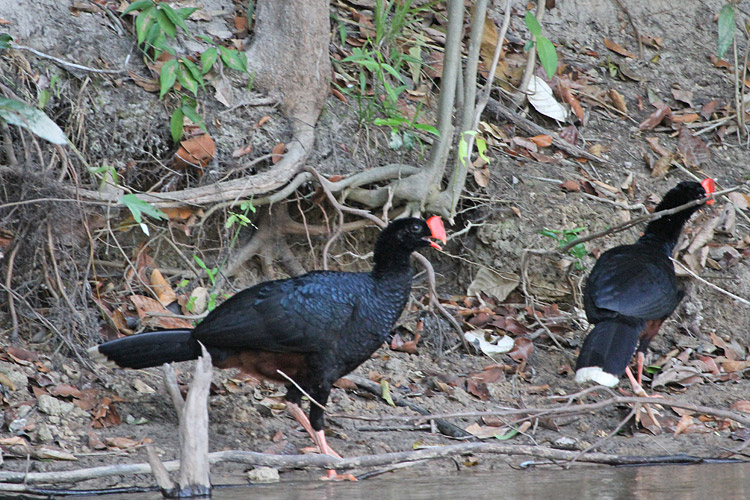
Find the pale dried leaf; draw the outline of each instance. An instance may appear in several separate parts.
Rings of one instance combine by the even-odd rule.
[[[691,133],[686,127],[682,127],[679,135],[677,148],[684,158],[687,166],[697,167],[709,161],[710,157],[710,152],[705,142]]]
[[[507,297],[520,283],[520,277],[513,273],[499,273],[491,270],[485,267],[481,267],[472,281],[467,290],[467,295],[474,296],[479,296],[480,292],[497,298],[500,302],[504,301]]]
[[[529,93],[527,97],[532,106],[540,113],[561,122],[567,121],[568,113],[564,106],[557,101],[554,96],[552,90],[544,80],[535,75],[533,75],[529,84]]]

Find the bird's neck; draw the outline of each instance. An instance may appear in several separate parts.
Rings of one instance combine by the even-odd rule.
[[[647,243],[653,245],[663,246],[665,253],[671,256],[681,233],[684,225],[695,210],[687,210],[685,211],[670,215],[651,221],[648,225],[643,236],[639,239],[639,243]]]
[[[377,279],[398,275],[405,275],[410,278],[412,274],[412,269],[411,265],[410,254],[405,254],[402,252],[396,252],[380,253],[376,252],[374,259],[374,265],[372,271],[373,276]]]

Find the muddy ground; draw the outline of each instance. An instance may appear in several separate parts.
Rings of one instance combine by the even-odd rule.
[[[394,391],[434,414],[550,405],[553,397],[577,392],[570,369],[586,328],[580,312],[582,283],[600,251],[636,239],[642,226],[588,242],[578,270],[573,258],[530,256],[526,295],[520,286],[499,306],[466,299],[467,289],[482,266],[520,277],[524,249],[552,249],[555,242],[538,234],[542,228],[567,229],[584,226],[592,233],[642,213],[639,209],[625,210],[607,202],[650,205],[679,180],[710,175],[722,189],[747,182],[750,154],[744,139],[739,145],[734,121],[728,120],[700,135],[710,154],[688,171],[674,167],[664,176],[652,177],[643,156],[658,158],[644,138],[655,136],[668,151],[677,152],[678,128],[661,124],[654,130],[640,130],[638,125],[654,111],[649,96],[656,95],[680,116],[718,100],[718,112],[695,122],[694,133],[727,116],[720,110],[734,107],[732,73],[711,61],[717,45],[717,15],[724,2],[687,0],[676,7],[669,1],[629,2],[630,13],[641,34],[661,39],[656,47],[644,45],[644,58],[625,58],[606,49],[605,37],[638,53],[627,16],[613,2],[563,1],[545,15],[544,26],[565,64],[586,75],[597,99],[582,99],[587,118],[579,130],[579,146],[599,146],[609,164],[579,163],[547,147],[540,162],[509,147],[491,149],[490,180],[486,189],[470,182],[464,211],[449,232],[461,232],[441,253],[425,252],[437,269],[440,299],[452,312],[478,324],[501,317],[513,338],[523,334],[533,339],[533,352],[519,369],[519,357],[464,352],[448,322],[428,313],[417,355],[384,348],[354,373],[378,381],[387,380]],[[5,442],[2,470],[50,471],[146,460],[139,443],[150,439],[164,460],[175,458],[177,418],[163,389],[160,370],[126,371],[87,367],[83,352],[111,330],[85,291],[72,297],[81,308],[76,329],[52,332],[21,304],[20,340],[11,343],[9,309],[3,305],[0,360],[3,388],[3,439],[22,435],[38,453],[45,448],[74,454],[76,461],[19,459],[17,449]],[[0,53],[3,84],[17,89],[42,87],[58,75],[48,113],[62,124],[92,165],[112,164],[122,173],[122,182],[141,190],[167,173],[161,161],[173,155],[166,112],[156,99],[128,78],[63,71],[51,62],[23,51]],[[748,409],[741,402],[750,398],[745,362],[750,341],[750,308],[697,280],[685,278],[686,297],[652,345],[650,360],[675,374],[673,383],[645,388],[718,409]],[[129,33],[100,9],[71,9],[72,2],[0,0],[0,30],[11,33],[18,44],[85,65],[119,67],[130,53],[129,70],[145,73]],[[282,391],[217,370],[210,402],[210,448],[295,453],[311,443],[292,419],[278,409]],[[392,407],[363,391],[336,388],[330,399],[328,425],[331,446],[346,457],[412,449],[415,444],[447,444],[456,440],[423,428],[395,429],[393,421],[363,422],[352,416],[413,415],[413,410]],[[668,409],[662,410],[663,428],[629,426],[597,449],[612,454],[724,456],[744,435],[736,424],[698,414],[686,419]],[[389,151],[386,131],[359,128],[353,104],[331,98],[318,126],[316,149],[307,163],[329,174],[344,174],[397,161],[419,164],[419,154]],[[227,114],[219,102],[206,98],[206,114],[219,117],[211,131],[218,146],[218,159],[200,179],[180,178],[181,185],[212,182],[243,161],[231,158],[232,152],[251,143],[258,156],[289,137],[283,118],[272,106],[241,107]],[[698,270],[703,278],[729,292],[750,300],[750,264],[747,258],[750,212],[739,204],[735,225],[716,229],[708,243],[708,261]],[[582,450],[613,430],[629,409],[624,404],[570,418],[538,421],[508,442]],[[5,232],[18,232],[18,225],[54,220],[56,234],[69,234],[65,265],[77,271],[86,270],[88,236],[75,224],[80,213],[61,202],[11,214],[0,205]],[[226,244],[220,229],[205,227],[186,237],[161,227],[153,238],[153,257],[174,285],[184,277],[194,281],[162,239],[173,237],[188,254],[198,247],[212,260]],[[60,194],[40,179],[58,175],[40,168],[26,178],[3,173],[3,203],[26,197],[56,197]],[[124,291],[123,260],[106,237],[96,233],[96,278]],[[492,469],[527,458],[483,455],[470,459],[440,460],[418,466],[426,475],[447,469]],[[351,235],[332,252],[340,269],[361,269],[367,265],[347,252],[367,254],[374,232]],[[292,239],[294,253],[308,270],[318,267],[323,239]],[[23,250],[11,283],[29,295],[22,282],[34,274],[46,273],[33,251]],[[419,277],[399,334],[409,339],[426,292],[424,276]],[[732,209],[724,199],[692,220],[686,232],[690,242],[714,218]],[[503,375],[486,384],[486,391],[468,388],[465,379],[491,365],[502,365]],[[561,181],[591,179],[600,199],[560,189]],[[625,96],[628,119],[600,104],[611,89]],[[115,233],[129,256],[145,238],[136,228]],[[251,261],[233,283],[240,288],[261,279],[261,268]],[[99,487],[150,483],[148,478],[116,477],[81,485]],[[232,29],[226,17],[217,15],[203,28],[219,37]],[[525,307],[533,303],[558,338],[559,348]],[[450,420],[461,428],[500,423],[475,417]],[[60,304],[43,312],[59,325],[70,309]],[[514,15],[510,33],[521,39],[527,36],[521,16]],[[233,76],[235,100],[240,103],[248,80]],[[319,471],[283,471],[282,477],[316,477]],[[555,131],[556,125],[531,111],[531,119]],[[692,92],[690,104],[675,97],[674,89]],[[243,466],[219,466],[221,472],[242,472]],[[502,127],[507,123],[488,113],[485,120]],[[215,13],[227,6],[215,1],[205,8]],[[529,136],[520,129],[507,128],[510,136]],[[634,80],[611,68],[624,65]],[[268,114],[272,119],[262,127],[251,127]],[[615,186],[618,195],[608,195],[602,185]],[[179,366],[184,381],[191,366]],[[80,283],[94,277],[80,271]],[[7,253],[0,266],[6,277]],[[36,94],[21,95],[36,103]],[[95,186],[89,176],[81,184]]]

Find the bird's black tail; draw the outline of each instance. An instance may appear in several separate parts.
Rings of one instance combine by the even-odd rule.
[[[185,329],[168,330],[139,334],[110,341],[89,349],[89,354],[95,361],[103,363],[113,363],[120,367],[137,369],[158,366],[165,363],[191,360],[199,357],[201,353],[200,344],[193,338],[191,330]]]
[[[622,317],[597,323],[593,330],[588,334],[580,351],[576,366],[576,383],[582,383],[590,380],[610,387],[616,385],[626,368],[636,349],[639,335],[645,324],[643,320]]]

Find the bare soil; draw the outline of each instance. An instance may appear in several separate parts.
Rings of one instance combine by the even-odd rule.
[[[641,214],[643,210],[625,210],[607,202],[650,205],[688,173],[675,167],[662,177],[652,177],[643,156],[658,158],[643,138],[655,136],[668,151],[677,151],[678,130],[662,126],[654,131],[641,131],[637,125],[653,112],[649,92],[682,113],[689,105],[674,98],[673,88],[692,92],[694,110],[713,100],[733,108],[733,74],[711,62],[717,43],[716,17],[724,2],[717,0],[627,2],[641,35],[661,38],[659,48],[644,46],[645,59],[624,58],[604,48],[605,37],[638,53],[631,26],[616,2],[569,0],[546,13],[543,29],[558,48],[561,62],[586,74],[601,100],[613,88],[625,97],[629,118],[583,99],[587,121],[578,129],[582,146],[600,145],[608,164],[579,163],[546,148],[544,154],[556,159],[548,164],[500,148],[491,150],[490,181],[486,189],[470,183],[463,212],[451,230],[473,227],[450,241],[443,253],[424,252],[437,269],[440,298],[455,314],[475,309],[463,319],[475,318],[482,305],[464,298],[468,287],[481,266],[521,277],[524,250],[553,248],[555,242],[538,234],[542,228],[567,229],[584,226],[591,233]],[[20,459],[3,446],[5,461],[0,470],[50,471],[146,460],[140,447],[118,450],[109,438],[150,439],[164,460],[176,458],[177,418],[162,387],[160,370],[128,371],[89,367],[80,352],[99,341],[105,322],[89,296],[73,296],[82,317],[67,320],[76,327],[53,334],[21,303],[21,338],[11,345],[9,308],[2,306],[2,423],[0,438],[23,435],[36,450],[43,446],[72,453],[77,461]],[[526,295],[519,286],[493,314],[518,320],[533,338],[534,351],[520,370],[518,359],[464,352],[448,322],[428,313],[417,355],[384,348],[354,373],[374,380],[387,379],[392,390],[434,414],[551,405],[551,397],[578,392],[570,370],[585,332],[580,295],[586,274],[602,250],[637,239],[641,226],[586,243],[587,252],[578,271],[571,257],[529,255]],[[125,75],[113,77],[64,70],[27,52],[0,52],[2,84],[24,89],[24,80],[61,78],[46,112],[62,123],[92,165],[112,164],[121,172],[123,184],[142,190],[159,178],[169,178],[168,167],[158,161],[173,155],[165,106]],[[750,398],[746,367],[723,361],[745,361],[750,340],[750,308],[695,279],[683,278],[688,294],[651,346],[651,362],[683,355],[664,369],[714,360],[715,373],[703,366],[694,378],[654,389],[694,403],[724,410]],[[82,65],[119,68],[130,54],[129,69],[145,74],[131,36],[100,9],[70,11],[73,2],[0,0],[0,17],[16,42]],[[217,370],[210,408],[210,448],[295,453],[310,445],[307,435],[279,407],[283,390]],[[332,447],[345,457],[408,450],[416,444],[453,444],[454,439],[423,429],[394,429],[403,422],[362,422],[357,416],[415,415],[409,408],[393,408],[364,391],[336,388],[329,402],[328,430]],[[345,174],[394,162],[420,164],[419,154],[389,151],[387,131],[358,127],[355,106],[331,97],[317,129],[316,149],[307,163],[328,174]],[[739,428],[729,421],[695,415],[674,435],[682,416],[663,408],[663,429],[631,425],[602,444],[597,451],[625,455],[688,455],[716,457],[738,446]],[[218,146],[217,160],[199,177],[179,174],[172,179],[181,187],[213,182],[251,160],[232,158],[232,152],[251,143],[258,157],[289,137],[289,128],[273,106],[241,106],[231,111],[207,97],[204,114],[213,118],[211,133]],[[77,223],[95,213],[102,228],[107,211],[74,210],[66,203],[12,213],[0,205],[4,230],[17,229],[18,221],[53,220],[53,234],[70,238],[63,260],[80,281],[99,279],[123,288],[123,258],[107,239],[97,235],[96,259],[114,264],[97,269],[96,276],[85,272],[89,238]],[[709,243],[708,264],[699,272],[704,279],[740,297],[750,300],[750,266],[747,255],[750,228],[745,207],[730,232],[715,231]],[[510,442],[582,450],[611,432],[630,409],[624,405],[569,418],[538,421]],[[747,183],[750,152],[728,122],[700,136],[711,155],[691,172],[699,177],[712,176],[722,188]],[[165,228],[152,237],[153,258],[164,268],[179,268],[182,262],[163,238],[172,238],[187,255],[200,250],[213,259],[223,259],[227,235],[216,221],[187,235]],[[22,193],[55,198],[61,195],[56,185],[42,183],[44,164],[26,178],[4,173],[2,202],[15,201]],[[368,263],[354,256],[368,253],[374,232],[370,230],[345,237],[331,251],[336,269],[363,269]],[[427,475],[454,468],[492,469],[527,459],[522,457],[482,456],[438,461],[419,466]],[[630,175],[633,179],[628,197],[600,195],[598,199],[560,189],[561,181],[589,178],[619,189]],[[93,391],[95,406],[84,409],[68,404],[79,399],[58,391],[54,398],[63,405],[41,406],[39,396],[62,384]],[[508,366],[506,375],[487,385],[486,400],[467,390],[466,379],[493,364]],[[307,269],[319,268],[323,238],[290,240],[294,253]],[[425,302],[425,278],[419,276],[399,334],[408,339]],[[20,252],[12,282],[16,286],[44,272],[33,248]],[[538,311],[554,303],[560,312],[543,319],[559,338],[560,348],[524,308],[533,303]],[[688,225],[688,241],[693,241],[701,228],[729,204],[722,199]],[[263,279],[263,270],[252,262],[232,283],[239,288]],[[116,477],[78,486],[103,487],[150,483],[148,478]],[[116,235],[131,256],[145,236],[135,228]],[[221,34],[232,29],[230,17],[218,15],[200,28]],[[246,98],[247,79],[231,76],[236,105]],[[625,64],[640,80],[613,77],[608,63]],[[511,35],[527,37],[521,16],[513,16]],[[489,422],[474,417],[449,420],[462,428]],[[318,471],[283,471],[282,477],[319,477]],[[19,358],[10,347],[38,353],[38,362]],[[46,311],[53,321],[71,313],[64,305]],[[557,125],[532,111],[530,118],[553,131]],[[216,0],[204,8],[214,13],[232,6]],[[42,249],[47,237],[31,232],[34,247]],[[717,249],[733,247],[738,255],[728,259]],[[216,470],[229,475],[242,467],[223,465]],[[113,409],[120,415],[120,425],[95,426],[113,422]],[[103,397],[113,398],[112,409],[102,407]],[[297,200],[291,198],[290,210],[297,219]],[[187,381],[190,364],[178,366]],[[168,274],[174,285],[181,277],[177,271]],[[272,118],[262,126],[253,128],[266,114]],[[320,212],[307,212],[316,221],[324,220]],[[5,278],[8,254],[0,263]],[[510,136],[526,134],[509,126]],[[21,96],[35,103],[35,94]],[[506,125],[487,115],[484,120]]]

